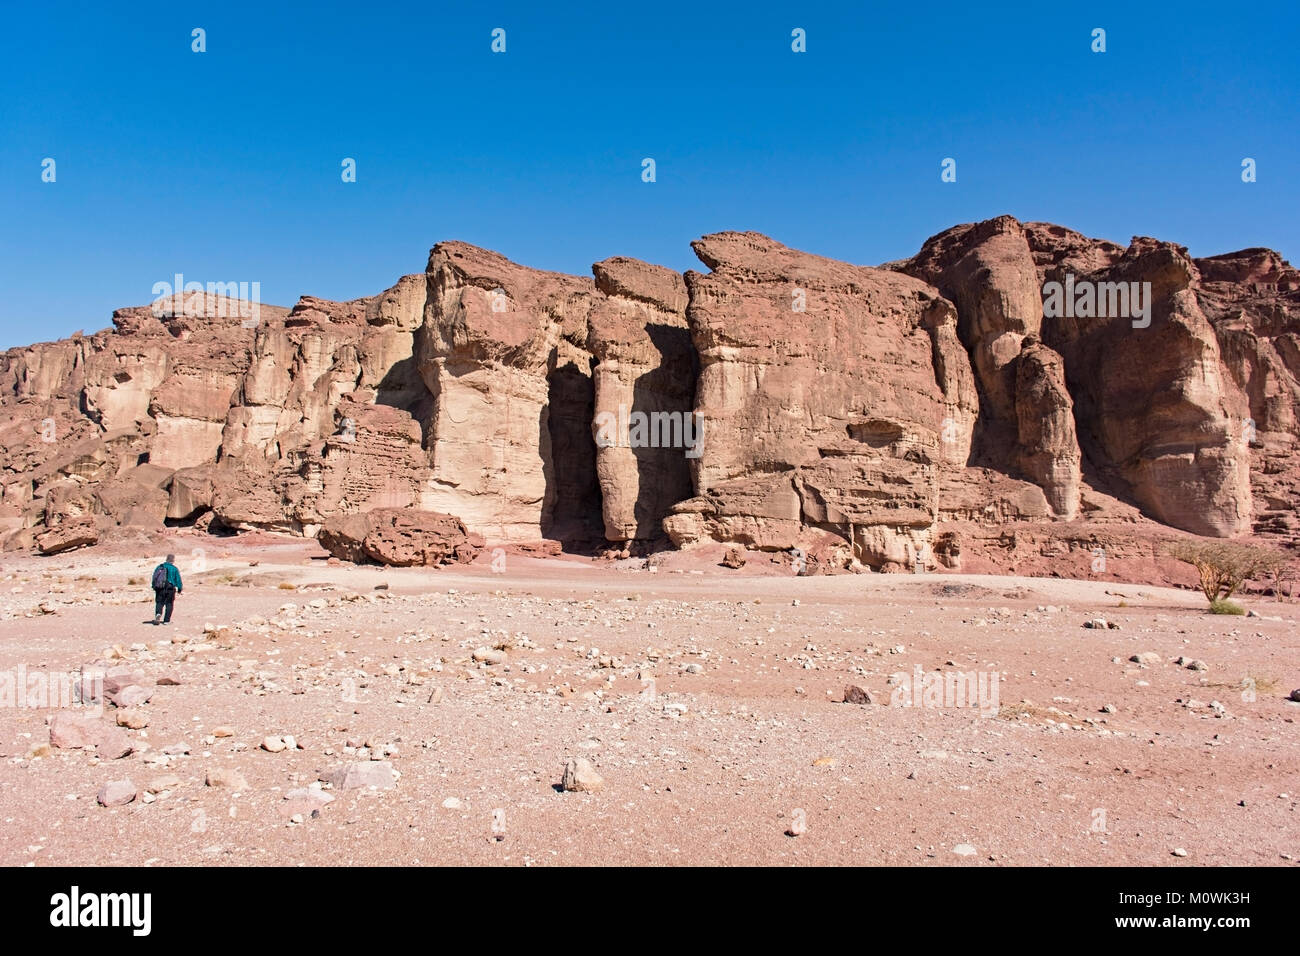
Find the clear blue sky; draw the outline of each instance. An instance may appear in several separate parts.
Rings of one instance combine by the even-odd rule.
[[[700,234],[729,229],[759,229],[792,246],[866,265],[906,257],[937,230],[1003,213],[1051,221],[1123,243],[1137,233],[1181,242],[1200,256],[1261,244],[1300,257],[1300,3],[1283,3],[734,3],[481,4],[477,3],[44,3],[3,1],[0,28],[0,348],[103,328],[115,307],[149,302],[153,284],[179,272],[196,281],[260,281],[263,302],[290,305],[303,293],[344,300],[381,291],[402,274],[421,271],[434,241],[457,238],[492,248],[530,266],[583,274],[600,258],[623,253],[681,269],[700,268],[687,243]],[[956,184],[939,181],[944,157],[958,160]],[[1242,158],[1258,161],[1258,182],[1241,183]],[[1107,53],[1089,50],[1094,27],[1107,29]],[[642,158],[657,160],[657,183],[641,182]],[[791,52],[791,29],[807,31],[807,53]],[[194,27],[206,29],[207,53],[190,52]],[[340,181],[345,156],[357,161],[357,183]],[[506,53],[489,50],[495,27],[506,29]],[[45,157],[56,160],[57,182],[40,181]]]

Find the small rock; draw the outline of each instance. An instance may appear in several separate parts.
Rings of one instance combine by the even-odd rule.
[[[136,797],[136,787],[128,778],[104,784],[97,793],[97,800],[101,805],[108,807],[125,805],[134,801]]]
[[[147,727],[148,721],[147,716],[142,712],[134,710],[119,710],[116,715],[116,722],[118,726],[138,730]]]
[[[272,753],[278,753],[286,750],[286,745],[283,739],[279,736],[267,736],[262,741],[260,745],[262,750]]]
[[[179,678],[173,675],[167,674],[157,678],[155,682],[156,686],[178,686],[182,683]]]
[[[457,798],[453,797],[449,797],[443,801],[442,806],[447,809],[452,810],[460,810],[463,806],[462,802]]]
[[[474,651],[472,656],[474,661],[493,665],[502,664],[505,660],[505,653],[496,649],[485,647],[480,647]]]
[[[978,852],[975,847],[966,843],[961,843],[953,847],[952,852],[957,855],[965,857],[974,855]]]
[[[1095,618],[1087,621],[1082,625],[1084,628],[1093,629],[1108,629],[1108,622],[1103,618]]]
[[[320,810],[335,799],[334,795],[322,790],[318,782],[309,787],[292,789],[285,794],[285,801],[280,811],[282,816],[291,819],[295,815],[306,815],[317,819],[320,815]]]
[[[1208,664],[1204,661],[1199,659],[1192,659],[1187,661],[1185,665],[1187,669],[1195,671],[1207,671],[1209,668]]]
[[[212,768],[206,773],[206,786],[225,788],[240,791],[245,791],[250,789],[246,779],[236,770],[228,768]]]
[[[1100,708],[1100,712],[1108,714],[1113,714],[1117,712],[1117,708],[1112,704],[1107,704]]]
[[[218,738],[227,738],[234,735],[234,731],[231,727],[224,725],[216,727],[212,732],[212,736]]]
[[[335,788],[340,790],[370,788],[386,790],[396,788],[396,779],[391,763],[386,761],[367,761],[348,764],[338,768],[329,775],[328,780]]]
[[[586,758],[569,758],[565,765],[562,780],[562,787],[564,791],[595,792],[603,788],[604,782],[591,763]]]
[[[1183,848],[1176,848],[1172,850],[1172,855],[1176,857],[1184,857],[1188,856],[1187,851]]]
[[[102,758],[109,759],[118,759],[131,753],[134,747],[124,731],[108,722],[86,714],[64,712],[54,715],[49,727],[51,747],[62,749],[71,749],[94,746]]]
[[[126,686],[115,692],[106,692],[107,699],[119,708],[127,708],[141,705],[149,701],[153,695],[153,690],[140,685],[133,684]]]
[[[146,792],[155,794],[176,789],[181,786],[182,781],[178,776],[169,774],[160,776],[149,782],[145,788]]]
[[[1161,655],[1156,652],[1144,652],[1132,655],[1129,659],[1130,661],[1144,665],[1152,665],[1160,663],[1162,659]]]
[[[1288,699],[1293,702],[1300,702],[1300,688],[1292,690],[1289,695]]]
[[[843,701],[846,703],[863,705],[874,703],[874,699],[868,690],[858,685],[851,685],[846,686],[843,695]]]

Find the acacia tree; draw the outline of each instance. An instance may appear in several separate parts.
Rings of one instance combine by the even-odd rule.
[[[1260,572],[1269,578],[1275,601],[1280,602],[1284,601],[1284,589],[1289,592],[1291,582],[1296,577],[1297,569],[1294,557],[1287,553],[1280,551],[1269,551]]]
[[[1244,582],[1259,573],[1271,568],[1279,553],[1268,549],[1226,541],[1206,541],[1189,539],[1170,542],[1166,547],[1166,553],[1176,559],[1192,565],[1199,575],[1201,589],[1212,606],[1217,606],[1232,596]]]

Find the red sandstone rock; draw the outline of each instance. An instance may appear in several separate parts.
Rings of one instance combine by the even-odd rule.
[[[482,538],[468,534],[462,522],[454,516],[439,513],[397,509],[376,509],[365,513],[332,517],[326,521],[319,535],[320,544],[336,557],[355,562],[373,561],[392,566],[439,566],[445,564],[471,562],[482,547]]]

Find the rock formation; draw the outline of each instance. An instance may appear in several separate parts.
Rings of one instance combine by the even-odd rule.
[[[912,258],[873,269],[792,250],[758,233],[717,233],[692,243],[707,271],[683,274],[620,256],[594,264],[591,278],[536,271],[460,241],[436,244],[424,270],[371,297],[338,303],[305,296],[291,309],[246,303],[190,292],[113,313],[113,329],[0,354],[0,532],[5,547],[56,553],[130,530],[193,524],[214,531],[265,530],[317,536],[338,555],[409,564],[467,559],[481,544],[555,542],[570,549],[617,554],[711,544],[787,554],[795,570],[1060,567],[1087,574],[1098,550],[1145,561],[1160,534],[1261,535],[1294,546],[1300,527],[1300,272],[1264,248],[1193,260],[1183,247],[1142,237],[1124,246],[1005,216],[936,234]]]

